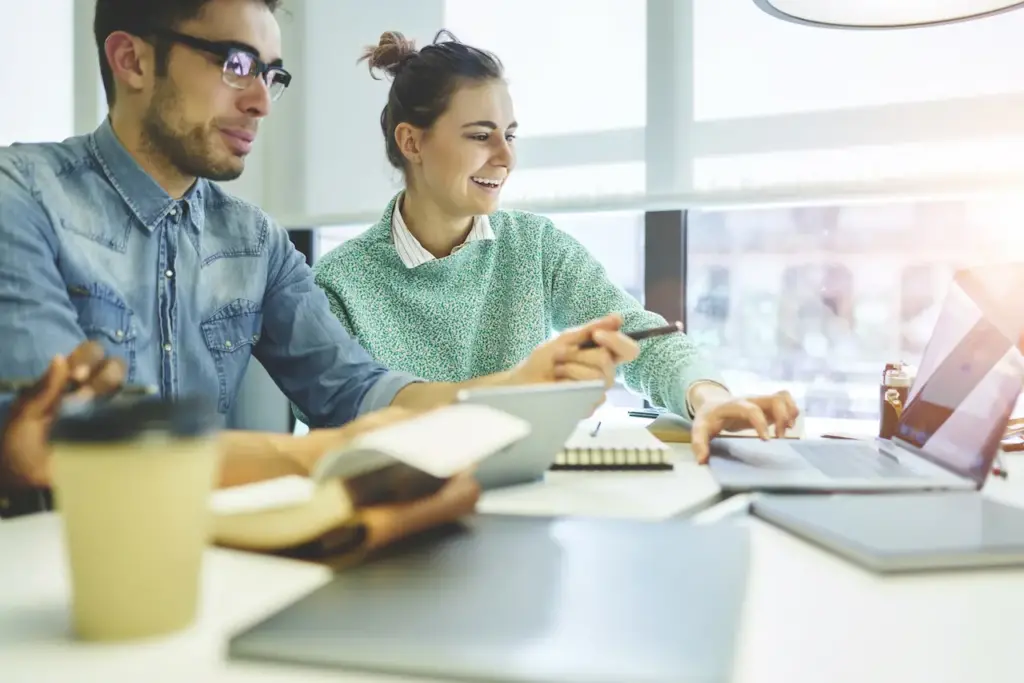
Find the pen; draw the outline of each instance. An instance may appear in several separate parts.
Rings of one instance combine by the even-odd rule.
[[[596,437],[601,427],[602,422],[598,421],[594,429],[593,430],[590,434],[591,437]]]
[[[20,394],[33,388],[38,384],[38,380],[0,380],[0,395],[7,394]],[[156,394],[157,392],[156,388],[148,385],[129,385],[120,388],[115,394],[126,396],[144,396]],[[80,385],[74,382],[69,382],[65,389],[65,393],[73,393],[80,388]]]
[[[677,322],[664,326],[643,330],[623,333],[628,337],[635,341],[639,341],[650,338],[660,336],[676,333],[681,333],[683,330],[682,322]],[[587,340],[579,347],[583,349],[597,348],[597,344],[592,340]]]

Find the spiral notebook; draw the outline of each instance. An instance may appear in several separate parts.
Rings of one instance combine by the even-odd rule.
[[[589,421],[581,423],[567,441],[563,450],[556,458],[551,470],[669,470],[673,468],[668,459],[671,449],[640,424],[620,423],[614,424]]]

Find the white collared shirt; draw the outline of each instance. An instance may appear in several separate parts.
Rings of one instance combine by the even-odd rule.
[[[399,209],[400,200],[396,202],[391,221],[391,232],[393,241],[400,258],[406,267],[411,269],[437,259],[429,251],[424,248],[408,229]],[[488,215],[479,215],[474,217],[472,228],[465,241],[452,250],[452,255],[468,243],[480,240],[495,240],[495,235],[491,227]]]

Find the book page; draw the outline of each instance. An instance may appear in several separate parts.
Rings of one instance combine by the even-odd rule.
[[[466,470],[485,458],[510,446],[528,435],[531,429],[528,423],[507,413],[486,406],[469,404],[456,404],[423,414],[417,417],[380,428],[356,439],[350,448],[381,453],[438,478],[447,478]],[[338,455],[340,466],[344,463],[344,451]]]
[[[236,515],[302,505],[312,499],[314,487],[313,480],[295,474],[254,483],[217,490],[212,495],[209,503],[211,511],[218,515]]]

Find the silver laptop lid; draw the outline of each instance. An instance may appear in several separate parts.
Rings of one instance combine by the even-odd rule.
[[[1009,417],[1020,395],[1024,374],[1020,346],[1024,325],[1024,306],[1019,305],[1017,297],[1024,292],[1024,262],[959,270],[955,276],[924,354],[893,440],[909,445],[921,456],[948,470],[981,484],[990,470]]]

